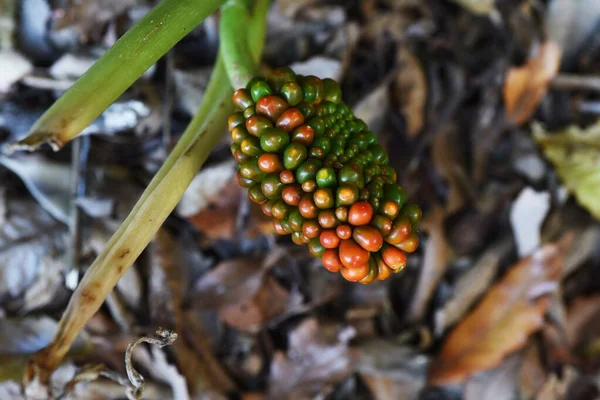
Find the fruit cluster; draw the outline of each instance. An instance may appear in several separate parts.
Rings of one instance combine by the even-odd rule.
[[[387,278],[391,273],[400,271],[406,264],[406,253],[414,252],[418,245],[417,227],[421,217],[421,210],[416,204],[406,204],[407,194],[396,182],[396,172],[388,164],[388,156],[366,124],[354,116],[352,112],[342,101],[341,89],[334,80],[297,75],[289,68],[274,70],[268,79],[257,77],[233,94],[233,101],[239,111],[231,115],[228,122],[232,140],[231,151],[239,166],[237,176],[239,184],[248,189],[249,198],[260,205],[265,215],[274,217],[274,228],[279,235],[291,234],[295,244],[306,244],[313,255],[321,258],[324,267],[332,272],[339,272],[348,281],[366,283]]]

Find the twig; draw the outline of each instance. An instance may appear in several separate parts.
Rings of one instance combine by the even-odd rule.
[[[600,77],[596,76],[587,76],[571,74],[559,74],[552,80],[550,84],[551,88],[561,90],[585,90],[596,91],[600,92]]]
[[[87,161],[91,145],[91,141],[89,136],[78,137],[73,143],[72,155],[71,210],[69,229],[71,246],[70,251],[70,270],[66,275],[65,284],[71,290],[75,290],[79,280],[79,266],[81,246],[81,214],[80,209],[77,203],[79,198],[85,196],[86,190],[86,179]]]
[[[135,400],[141,398],[144,386],[144,377],[133,367],[132,356],[133,351],[137,345],[144,342],[152,344],[160,348],[174,343],[177,338],[177,334],[171,331],[160,328],[156,333],[157,337],[141,337],[128,345],[125,355],[125,364],[128,378],[135,389],[134,396]]]

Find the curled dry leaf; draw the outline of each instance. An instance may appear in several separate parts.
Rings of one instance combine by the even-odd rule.
[[[550,304],[548,293],[556,289],[564,261],[565,255],[572,243],[573,235],[567,232],[558,242],[548,244],[538,250],[512,267],[502,279],[486,295],[474,310],[462,320],[447,338],[437,359],[434,363],[429,375],[430,384],[439,385],[460,382],[477,372],[498,366],[507,355],[522,347],[530,335],[542,327],[545,314]]]
[[[507,73],[504,84],[503,93],[505,108],[505,115],[507,120],[517,125],[527,122],[536,110],[540,102],[547,92],[550,81],[555,77],[559,70],[561,55],[561,51],[557,44],[547,41],[539,46],[536,53],[532,56],[524,66],[511,68]]]
[[[333,384],[339,382],[350,373],[350,359],[348,347],[348,342],[353,336],[353,330],[345,329],[341,330],[334,339],[328,338],[323,329],[313,317],[305,320],[289,334],[289,346],[287,354],[279,350],[274,355],[270,370],[268,395],[270,399],[291,399],[314,398],[323,388],[327,384]]]
[[[400,109],[406,119],[407,127],[407,132],[410,137],[414,137],[420,133],[424,123],[424,116],[427,99],[427,80],[421,64],[418,58],[405,47],[401,47],[398,51],[397,59],[398,69],[395,82],[395,89],[396,97],[399,102]]]
[[[569,191],[574,194],[580,204],[590,212],[596,219],[600,219],[600,179],[600,160],[598,156],[600,148],[600,120],[586,129],[582,129],[576,126],[571,126],[562,131],[551,134],[546,133],[541,125],[537,124],[533,126],[534,137],[543,150],[544,154],[553,164],[558,174]]]

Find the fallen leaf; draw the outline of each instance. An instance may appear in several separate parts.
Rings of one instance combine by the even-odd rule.
[[[560,241],[546,245],[513,266],[506,274],[485,296],[473,311],[462,320],[446,339],[438,357],[430,371],[429,382],[435,385],[462,382],[474,373],[496,367],[511,353],[523,346],[531,334],[542,327],[545,314],[550,304],[548,293],[556,290],[565,255],[572,242],[572,234],[566,233]]]
[[[523,360],[519,368],[518,383],[520,398],[531,399],[538,393],[548,378],[548,373],[542,364],[540,351],[538,343],[532,341],[527,347],[523,355]]]
[[[516,380],[518,373],[518,367],[521,357],[514,355],[505,360],[500,366],[492,370],[486,371],[470,378],[465,385],[464,394],[464,400],[499,399],[509,399],[513,398],[516,388]]]
[[[0,160],[1,164],[19,176],[29,191],[39,204],[55,218],[63,223],[68,224],[70,220],[71,196],[71,173],[69,164],[61,164],[38,156],[12,157],[1,155]]]
[[[398,67],[394,87],[397,99],[399,103],[400,109],[406,120],[408,135],[413,138],[420,133],[424,124],[424,116],[428,90],[427,81],[423,68],[418,58],[408,50],[407,46],[401,46],[398,51],[397,58]]]
[[[420,390],[424,387],[426,380],[426,374],[429,363],[428,357],[417,353],[411,348],[378,338],[364,340],[351,347],[351,354],[354,361],[354,367],[360,374],[376,399],[416,399]]]
[[[577,61],[577,54],[586,43],[597,28],[597,22],[600,17],[600,3],[595,0],[581,0],[577,1],[567,0],[553,0],[548,3],[544,27],[549,39],[553,41],[559,45],[564,55],[564,63],[568,66],[573,65]]]
[[[436,310],[434,317],[435,325],[435,334],[439,336],[443,334],[447,328],[459,321],[469,309],[476,300],[486,291],[496,275],[501,259],[505,257],[512,248],[512,244],[510,240],[503,240],[484,252],[471,269],[459,278],[454,288],[452,296],[444,305],[441,309]]]
[[[545,155],[553,164],[558,174],[569,191],[577,198],[578,202],[596,218],[600,220],[600,180],[600,159],[599,155],[600,145],[600,120],[584,130],[576,126],[571,126],[561,131],[548,135],[539,123],[533,126],[533,136],[542,148]]]
[[[408,321],[418,321],[422,319],[426,312],[430,301],[439,282],[447,268],[450,255],[450,249],[444,233],[443,224],[445,216],[445,212],[441,206],[437,205],[433,209],[428,212],[426,217],[422,222],[422,229],[428,232],[429,236],[425,250],[422,267],[414,297],[408,313]]]
[[[215,268],[203,275],[201,279],[194,285],[194,292],[193,297],[194,301],[200,308],[209,309],[215,309],[224,306],[236,304],[254,295],[258,290],[262,284],[266,270],[261,259],[240,258],[222,262]]]
[[[256,334],[266,322],[283,313],[286,309],[289,296],[289,292],[284,288],[273,278],[268,276],[258,290],[253,296],[235,304],[222,306],[219,310],[219,316],[228,325],[242,332],[251,333]]]
[[[0,196],[0,202],[3,206],[2,217],[3,222],[0,226],[0,301],[9,298],[13,298],[24,294],[26,298],[30,289],[39,295],[28,298],[32,301],[23,305],[24,309],[29,309],[47,304],[62,285],[61,274],[65,268],[65,261],[67,236],[66,227],[54,219],[30,198],[14,197],[10,195],[4,199],[3,192]],[[37,290],[41,285],[45,288],[45,293]]]
[[[0,93],[8,92],[12,85],[33,71],[33,66],[30,61],[19,53],[11,50],[2,50],[0,53]]]
[[[451,0],[458,4],[474,14],[487,15],[491,13],[494,10],[495,0]]]
[[[363,120],[369,127],[372,131],[376,132],[380,131],[384,124],[385,120],[385,116],[388,111],[389,103],[389,82],[384,81],[372,91],[365,96],[354,106],[353,110],[356,117]]]
[[[314,398],[315,394],[319,393],[325,385],[338,383],[350,373],[350,359],[348,347],[348,341],[353,337],[353,331],[346,328],[338,332],[333,339],[328,337],[315,318],[307,318],[289,334],[287,352],[277,351],[273,357],[269,376],[268,399],[293,399]]]
[[[528,255],[540,246],[541,240],[541,228],[545,218],[550,208],[550,194],[547,192],[537,192],[530,187],[525,187],[519,194],[512,205],[510,213],[510,219],[511,225],[520,258]]]
[[[299,75],[313,75],[322,79],[329,78],[340,81],[342,69],[340,61],[329,57],[315,56],[306,61],[295,63],[289,66]]]
[[[596,339],[600,333],[600,295],[593,295],[595,296],[577,297],[567,312],[567,321],[565,328],[567,339],[571,348],[576,353],[585,357],[586,347]]]
[[[560,48],[554,43],[549,40],[540,45],[535,54],[531,56],[524,66],[511,68],[508,72],[505,79],[503,91],[506,119],[515,124],[520,125],[529,120],[537,108],[540,102],[547,92],[550,81],[555,77],[559,70],[561,54]]]

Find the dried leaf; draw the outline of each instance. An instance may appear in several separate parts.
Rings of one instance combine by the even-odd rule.
[[[544,316],[550,304],[547,294],[556,289],[566,253],[572,242],[572,234],[566,234],[559,242],[548,244],[541,248],[530,256],[520,261],[510,269],[500,282],[495,285],[472,312],[464,318],[448,337],[430,373],[429,379],[432,384],[441,385],[453,382],[460,382],[477,372],[498,366],[507,355],[522,347],[530,335],[542,327]]]
[[[427,98],[428,89],[426,77],[419,59],[406,48],[407,47],[401,46],[397,54],[398,71],[395,82],[395,88],[396,98],[398,99],[400,108],[406,120],[407,126],[407,132],[410,137],[415,137],[420,133],[424,123],[425,109]]]
[[[436,205],[434,209],[430,210],[422,223],[423,230],[428,232],[429,237],[425,251],[422,268],[417,287],[409,312],[408,320],[413,321],[420,321],[424,316],[432,296],[448,265],[450,249],[444,233],[443,224],[445,213],[441,206]]]
[[[595,295],[586,297],[578,297],[569,309],[567,315],[567,322],[565,327],[567,339],[572,349],[580,352],[586,349],[582,349],[598,337],[600,330],[600,295]]]
[[[464,400],[494,399],[509,399],[513,398],[516,388],[516,380],[518,373],[518,366],[521,357],[514,355],[505,360],[499,367],[470,378],[466,384],[464,394]]]
[[[559,70],[561,54],[560,48],[554,42],[548,41],[538,47],[536,54],[533,55],[524,66],[511,68],[508,72],[504,84],[503,93],[505,105],[505,111],[506,119],[518,125],[520,125],[529,120],[537,108],[540,102],[547,92],[550,81],[555,77]]]
[[[213,309],[229,305],[233,305],[252,297],[258,290],[261,287],[266,270],[261,259],[242,258],[222,262],[215,268],[204,275],[194,286],[194,301],[202,308]]]
[[[29,300],[23,307],[29,309],[47,304],[52,298],[56,290],[62,286],[61,273],[65,267],[64,257],[66,250],[66,230],[64,226],[55,220],[32,200],[25,198],[0,199],[1,203],[8,202],[3,217],[4,221],[0,227],[0,300],[7,297],[15,297],[24,293]],[[28,289],[34,291],[38,296],[28,297]],[[45,288],[45,293],[38,290],[41,285]]]
[[[510,215],[510,220],[518,251],[520,257],[526,256],[538,248],[541,242],[541,228],[544,220],[550,208],[550,194],[547,192],[537,192],[530,187],[525,187],[517,197],[512,205]]]
[[[213,204],[223,201],[232,201],[237,205],[239,197],[220,199],[222,196],[221,192],[228,186],[238,186],[233,180],[235,173],[235,162],[228,161],[202,169],[192,181],[188,188],[185,192],[176,209],[178,214],[186,218],[194,216]]]
[[[272,277],[267,277],[259,289],[253,296],[235,304],[222,306],[219,310],[219,316],[225,323],[242,332],[253,333],[257,333],[265,323],[284,312],[287,306],[289,296],[289,292],[284,288]]]
[[[546,157],[552,162],[558,174],[569,191],[577,198],[578,202],[592,214],[595,218],[600,220],[600,180],[600,160],[598,156],[600,148],[600,121],[585,129],[575,126],[571,126],[562,131],[551,134],[547,134],[539,123],[533,126],[533,135],[542,148]]]
[[[33,66],[31,62],[20,54],[11,50],[2,50],[0,53],[0,93],[8,92],[12,85],[28,74],[33,70]]]
[[[538,343],[532,341],[526,349],[523,356],[523,361],[519,369],[519,375],[518,379],[519,391],[521,398],[531,399],[537,394],[545,382],[548,376],[548,372],[544,368],[541,363],[541,357]]]
[[[494,10],[495,0],[452,0],[474,14],[487,15],[491,13]]]
[[[406,346],[398,345],[382,339],[373,339],[362,341],[351,349],[352,357],[355,362],[355,367],[371,390],[376,399],[413,399],[418,397],[418,393],[425,385],[427,368],[430,360],[424,355],[418,353]]]
[[[324,334],[323,329],[313,317],[305,320],[289,334],[289,345],[287,354],[281,351],[277,351],[273,358],[270,370],[268,395],[270,399],[295,399],[314,398],[314,395],[320,392],[324,385],[339,382],[350,373],[350,360],[347,342],[352,338],[353,332],[344,329],[338,333],[335,339],[330,339]]]
[[[54,218],[68,225],[71,203],[70,184],[70,178],[71,174],[69,165],[59,163],[36,156],[31,156],[15,158],[1,155],[0,158],[0,163],[5,167],[9,169],[19,176],[32,195],[46,211],[48,211]]]
[[[461,319],[478,297],[485,292],[496,275],[501,259],[509,252],[512,247],[511,242],[505,240],[493,246],[480,257],[472,268],[459,278],[454,288],[453,295],[442,308],[436,311],[434,319],[435,321],[435,335],[442,335],[446,329]]]

